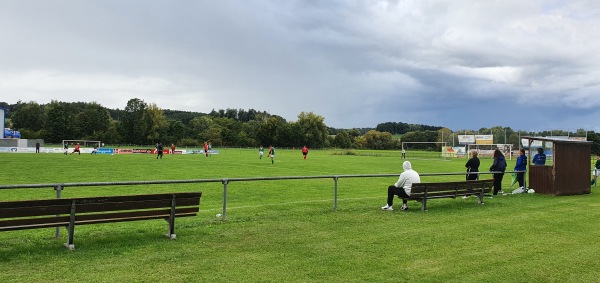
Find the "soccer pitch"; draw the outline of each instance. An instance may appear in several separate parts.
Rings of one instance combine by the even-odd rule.
[[[221,183],[168,184],[135,186],[66,187],[61,197],[74,197],[196,191],[203,191],[199,216],[177,219],[177,240],[169,240],[162,237],[168,227],[164,220],[155,220],[80,226],[76,231],[77,250],[70,251],[62,246],[67,235],[64,228],[60,239],[53,239],[54,229],[42,229],[0,232],[0,282],[7,282],[396,282],[597,282],[600,277],[599,198],[593,187],[590,195],[556,197],[534,194],[507,195],[485,200],[485,205],[478,205],[476,199],[441,199],[428,202],[428,212],[421,212],[419,203],[411,201],[409,211],[381,211],[380,207],[385,204],[387,188],[398,177],[342,178],[338,180],[338,208],[333,210],[333,179],[323,179],[233,182],[228,184],[227,221],[222,223],[216,215],[222,211],[223,187]],[[382,152],[386,154],[336,155],[333,151],[311,150],[306,161],[299,150],[277,150],[274,165],[266,155],[261,160],[256,149],[220,149],[220,154],[209,157],[201,155],[166,155],[160,161],[151,155],[124,155],[0,154],[0,184],[17,184],[241,178],[252,177],[376,174],[401,174],[403,164],[399,152]],[[465,159],[408,159],[419,173],[464,172]],[[0,200],[55,199],[53,188],[0,190]],[[423,182],[464,180],[464,175],[422,177]],[[480,171],[487,171],[493,160],[483,158]],[[509,192],[510,174],[504,177],[503,189]],[[514,166],[514,160],[509,161],[509,170]]]

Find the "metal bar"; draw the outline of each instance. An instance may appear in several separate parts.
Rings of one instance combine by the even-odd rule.
[[[59,186],[64,187],[106,186],[115,186],[119,185],[123,186],[136,185],[167,184],[185,184],[194,183],[217,182],[223,182],[223,179],[190,179],[188,180],[166,180],[144,181],[111,182],[90,182],[68,183],[33,184],[22,184],[0,185],[0,189],[35,188],[46,188]],[[243,181],[283,180],[321,179],[334,178],[334,177],[343,178],[383,177],[398,177],[398,173],[388,174],[365,174],[343,175],[304,176],[293,176],[271,177],[238,178],[231,178],[227,179],[228,182]],[[419,176],[446,176],[459,175],[464,176],[465,172],[452,172],[450,173],[423,173]],[[479,172],[478,175],[490,175],[497,172]],[[513,171],[507,171],[504,173],[516,173]]]
[[[59,199],[61,198],[62,185],[58,185],[54,187],[54,188],[56,192],[56,198]],[[55,238],[60,238],[60,227],[56,227],[55,234]],[[57,217],[61,217],[61,215],[59,214],[55,216]]]
[[[227,189],[228,179],[222,179],[223,187],[223,205],[222,218],[222,222],[225,222],[226,220],[226,215],[227,197]]]
[[[334,176],[334,211],[336,211],[337,207],[337,200],[338,184],[338,177],[336,176]]]

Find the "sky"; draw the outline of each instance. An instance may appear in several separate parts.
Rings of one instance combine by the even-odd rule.
[[[221,1],[199,0],[70,0],[0,0],[0,101],[10,103],[34,101],[43,104],[56,100],[66,102],[96,102],[108,108],[124,109],[130,99],[139,98],[160,108],[207,113],[214,109],[255,109],[296,121],[300,112],[311,112],[324,117],[327,126],[338,128],[369,128],[385,121],[447,127],[454,131],[469,130],[499,126],[528,131],[563,130],[575,131],[580,128],[600,133],[600,1],[594,0],[501,0],[397,0],[393,1],[345,0],[225,0]]]

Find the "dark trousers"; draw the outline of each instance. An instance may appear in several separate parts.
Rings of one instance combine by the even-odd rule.
[[[466,179],[467,180],[478,180],[479,175],[476,173],[478,173],[477,171],[473,172],[468,170],[467,172],[472,174],[467,174]]]
[[[408,198],[409,196],[405,191],[403,188],[398,188],[395,186],[389,186],[388,189],[388,193],[387,204],[390,206],[394,205],[393,204],[394,196],[398,196],[402,198]],[[403,200],[403,204],[407,204],[407,200]]]
[[[493,186],[494,184],[493,195],[497,195],[498,192],[502,190],[502,189],[501,185],[504,174],[505,173],[494,173],[493,175],[494,181]]]
[[[518,173],[517,174],[517,180],[520,187],[524,187],[524,178],[525,172],[520,172]]]

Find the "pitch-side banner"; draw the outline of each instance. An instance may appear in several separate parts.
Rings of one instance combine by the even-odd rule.
[[[459,144],[463,145],[474,144],[475,144],[475,136],[473,135],[458,135]]]
[[[493,144],[493,135],[475,135],[475,143],[478,144]]]

